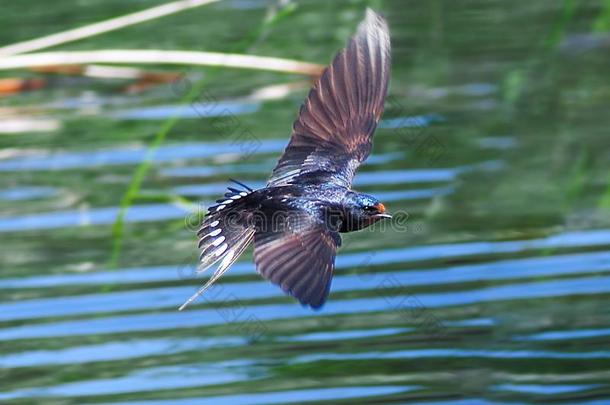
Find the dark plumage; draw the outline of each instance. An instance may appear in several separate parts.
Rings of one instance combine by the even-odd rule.
[[[381,203],[372,196],[352,191],[351,184],[356,170],[370,153],[373,133],[382,113],[388,84],[390,64],[390,43],[388,30],[384,19],[372,11],[367,9],[366,17],[344,50],[340,51],[312,88],[294,123],[290,141],[264,189],[253,190],[240,183],[241,188],[232,188],[210,209],[198,232],[201,255],[201,271],[219,261],[219,266],[207,283],[180,308],[182,309],[202,293],[227,270],[250,243],[254,239],[254,262],[259,273],[304,304],[317,309],[324,304],[329,292],[334,266],[336,250],[342,243],[339,233],[360,230],[383,218],[390,217]]]

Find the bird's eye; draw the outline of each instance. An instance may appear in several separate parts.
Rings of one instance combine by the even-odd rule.
[[[366,211],[372,212],[377,211],[377,208],[374,206],[365,206],[364,209]]]

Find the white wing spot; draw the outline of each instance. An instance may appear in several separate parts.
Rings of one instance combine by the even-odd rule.
[[[239,195],[235,195],[231,197],[231,199],[236,200],[241,198],[243,196]]]
[[[225,252],[228,247],[229,246],[225,243],[219,248],[218,249],[215,254],[216,256],[220,256]]]
[[[217,220],[213,222],[210,224],[210,227],[215,227],[219,224],[219,220]]]
[[[246,192],[240,192],[240,195],[244,197],[248,195],[248,193]]]
[[[225,208],[227,206],[224,204],[220,205],[219,205],[216,210],[216,212],[217,212]]]
[[[220,268],[224,268],[228,266],[231,262],[232,258],[233,259],[235,252],[234,250],[229,250],[225,257],[222,261],[219,267]]]
[[[218,238],[212,243],[214,246],[218,246],[219,245],[226,239],[225,236],[222,236]]]
[[[221,203],[224,204],[229,204],[233,202],[233,200],[229,199],[226,200]]]
[[[222,230],[223,229],[217,229],[213,231],[205,236],[204,237],[204,238],[209,236],[214,237],[220,234]]]

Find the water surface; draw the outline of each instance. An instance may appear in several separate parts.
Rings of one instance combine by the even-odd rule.
[[[407,213],[401,226],[388,226],[345,236],[329,301],[320,312],[303,308],[256,275],[249,251],[208,294],[183,313],[176,309],[206,278],[195,274],[197,211],[217,199],[233,177],[260,188],[288,140],[292,121],[306,92],[302,77],[257,71],[184,69],[187,78],[204,80],[205,94],[219,101],[207,114],[199,114],[170,83],[128,93],[129,81],[2,71],[0,78],[34,76],[46,79],[45,89],[0,98],[0,115],[4,121],[54,121],[56,126],[0,134],[0,402],[19,404],[165,404],[403,403],[436,404],[607,403],[610,399],[610,201],[608,140],[610,93],[609,2],[409,2],[395,1],[374,2],[388,16],[393,42],[393,74],[386,111],[376,135],[373,153],[355,180],[356,188],[377,195],[392,212]],[[307,1],[261,32],[260,25],[273,2],[230,0],[60,47],[64,49],[147,48],[234,51],[241,46],[250,53],[327,63],[361,18],[365,3]],[[102,20],[161,2],[84,1],[34,2],[25,11],[21,2],[7,2],[0,16],[0,44],[7,44]],[[148,159],[152,166],[124,217],[120,233],[115,226],[122,199],[139,165]],[[151,153],[148,146],[167,118],[180,117],[159,148]],[[280,97],[253,97],[274,84],[293,89]],[[150,70],[177,70],[160,65]]]

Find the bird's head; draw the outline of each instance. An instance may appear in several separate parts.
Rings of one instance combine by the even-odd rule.
[[[345,222],[346,231],[356,230],[365,228],[378,221],[385,218],[391,218],[392,216],[386,212],[385,206],[373,196],[362,193],[350,192],[346,196],[345,205],[347,209]]]

